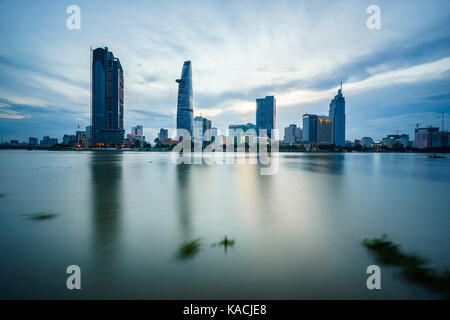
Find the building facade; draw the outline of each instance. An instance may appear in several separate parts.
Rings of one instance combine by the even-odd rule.
[[[302,140],[302,129],[298,127],[294,124],[290,125],[284,129],[284,138],[283,143],[286,144],[291,144],[300,143]]]
[[[332,136],[332,144],[339,146],[344,146],[345,142],[345,99],[342,93],[342,83],[341,87],[338,91],[338,93],[330,103],[329,113],[329,117],[332,121],[333,125]]]
[[[382,139],[382,145],[391,148],[397,145],[402,147],[405,148],[409,147],[409,135],[405,134],[397,135],[399,134],[394,134],[392,135],[388,135],[387,137],[383,138]]]
[[[257,132],[258,136],[261,136],[262,132],[260,134],[260,129],[265,129],[268,137],[272,138],[273,131],[276,127],[276,99],[272,96],[267,96],[264,98],[256,99],[256,124]]]
[[[439,131],[439,128],[435,127],[430,127],[426,128],[415,128],[415,138],[413,144],[414,148],[424,149],[429,148],[444,148],[450,146],[449,140],[449,136],[450,136],[448,131]]]
[[[29,143],[27,144],[31,145],[35,145],[34,146],[38,145],[38,138],[33,137],[29,137]]]
[[[40,145],[44,147],[50,147],[55,145],[58,144],[58,139],[56,138],[51,138],[48,136],[43,136],[43,138],[40,142]]]
[[[160,142],[161,143],[162,143],[167,140],[169,139],[168,134],[168,129],[161,128],[158,134],[158,138]]]
[[[371,137],[364,137],[362,138],[361,139],[361,145],[367,148],[372,148],[373,140]]]
[[[209,129],[211,129],[211,120],[209,120],[203,117],[199,116],[198,116],[194,118],[194,123],[193,136],[196,140],[201,141],[211,141],[211,135]]]
[[[309,114],[304,114],[303,117],[303,136],[302,140],[306,142],[314,143],[317,142],[317,115]]]
[[[182,71],[181,78],[176,80],[179,86],[178,89],[177,116],[177,138],[179,138],[183,135],[183,131],[186,130],[192,137],[193,133],[193,95],[192,74],[192,70],[191,61],[185,61],[183,65]]]
[[[331,119],[329,117],[325,116],[318,116],[317,119],[317,144],[320,145],[329,145],[333,144],[332,139],[333,123]]]
[[[247,143],[248,144],[254,143],[254,139],[257,135],[257,127],[256,125],[251,123],[246,123],[248,124],[234,125],[230,125],[228,129],[228,135],[234,137],[234,143],[237,144]]]
[[[123,121],[124,117],[124,85],[123,70],[119,59],[114,57],[113,53],[109,51],[107,47],[103,48],[97,48],[92,51],[92,59],[91,72],[92,76],[91,83],[91,122],[92,130],[91,134],[92,144],[101,145],[121,145],[124,137]]]

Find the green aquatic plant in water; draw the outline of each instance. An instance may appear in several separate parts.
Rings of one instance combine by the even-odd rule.
[[[201,251],[201,238],[198,238],[193,240],[185,242],[180,246],[178,250],[177,257],[179,259],[186,259],[191,258],[197,254]]]
[[[377,259],[383,264],[396,266],[400,267],[405,278],[413,282],[421,285],[427,288],[437,292],[443,293],[447,299],[450,299],[450,271],[448,270],[441,272],[427,266],[427,259],[415,254],[408,254],[401,251],[400,246],[389,240],[388,239],[385,233],[381,238],[367,239],[363,240],[362,244],[375,253]]]
[[[220,242],[212,244],[213,247],[218,246],[223,246],[226,252],[228,247],[233,247],[235,245],[235,241],[234,239],[230,239],[225,235],[223,239]]]
[[[28,216],[29,219],[32,220],[38,221],[43,220],[47,220],[52,219],[58,216],[57,214],[46,212],[38,212],[40,213],[27,214],[24,216]]]

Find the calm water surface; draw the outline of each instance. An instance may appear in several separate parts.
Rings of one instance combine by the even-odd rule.
[[[403,279],[397,268],[382,266],[382,291],[369,291],[366,287],[366,267],[377,263],[372,254],[360,244],[362,239],[386,233],[406,250],[424,254],[436,268],[450,267],[450,159],[429,159],[425,154],[281,154],[279,173],[272,176],[261,176],[258,165],[173,165],[170,153],[62,152],[1,150],[0,158],[0,298],[64,298],[232,299],[424,299],[441,297]],[[177,250],[182,242],[202,237],[203,250],[191,259],[177,260]],[[73,264],[81,266],[82,289],[70,291],[66,288],[66,267]],[[220,241],[225,234],[237,241],[233,248],[211,247],[212,243]],[[57,214],[56,218],[37,221],[29,219],[29,215],[40,212]]]

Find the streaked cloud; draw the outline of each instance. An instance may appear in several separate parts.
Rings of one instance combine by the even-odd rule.
[[[193,64],[195,114],[211,118],[216,126],[223,130],[231,123],[254,121],[255,99],[269,95],[276,95],[278,109],[278,127],[298,122],[303,113],[327,113],[329,100],[336,94],[339,81],[343,80],[348,109],[349,139],[363,133],[358,124],[403,113],[402,105],[409,105],[413,99],[416,115],[450,110],[448,99],[429,100],[430,96],[449,96],[450,51],[450,4],[447,0],[427,3],[421,1],[381,2],[382,29],[370,32],[366,27],[366,8],[374,1],[225,1],[136,1],[131,5],[125,1],[78,1],[82,14],[81,31],[70,31],[65,28],[66,8],[68,4],[63,1],[46,1],[38,4],[20,0],[0,3],[0,26],[4,32],[0,48],[0,98],[10,105],[4,115],[10,117],[28,115],[23,124],[29,126],[36,120],[37,136],[51,129],[51,123],[42,124],[41,106],[58,117],[72,117],[59,120],[63,123],[81,122],[85,125],[89,120],[89,46],[108,46],[121,61],[125,74],[125,121],[127,128],[139,123],[148,128],[175,127],[177,86],[174,80],[179,77],[183,60],[191,60]],[[7,122],[2,122],[4,130],[10,132]],[[374,102],[375,93],[383,98]]]

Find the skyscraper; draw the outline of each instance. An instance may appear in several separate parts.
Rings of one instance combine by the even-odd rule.
[[[333,121],[327,116],[318,116],[317,119],[317,144],[320,145],[328,145],[332,144],[332,139]]]
[[[272,130],[276,128],[276,101],[274,96],[267,96],[264,98],[256,99],[256,106],[257,104],[256,113],[256,121],[257,133],[260,137],[260,129],[264,129],[268,131],[267,132],[268,137],[272,138]]]
[[[159,133],[158,134],[158,138],[161,143],[165,142],[164,141],[169,139],[168,134],[168,130],[163,128],[161,128]]]
[[[332,136],[332,143],[338,146],[344,146],[345,142],[345,99],[342,93],[342,81],[341,83],[341,87],[338,91],[338,93],[330,103],[329,116],[332,121],[333,125]]]
[[[309,142],[313,142],[313,143],[317,142],[317,115],[309,114],[304,114],[303,117],[303,141]]]
[[[178,91],[177,114],[177,137],[179,138],[183,133],[181,129],[187,130],[192,137],[193,131],[193,97],[192,76],[192,72],[191,61],[185,61],[183,65],[182,73],[181,78],[176,80],[179,85]]]
[[[91,107],[92,143],[99,145],[118,145],[122,144],[124,135],[123,124],[124,112],[123,108],[124,102],[124,87],[123,70],[119,59],[114,57],[113,53],[109,51],[107,47],[103,48],[98,48],[92,51],[91,78]]]

